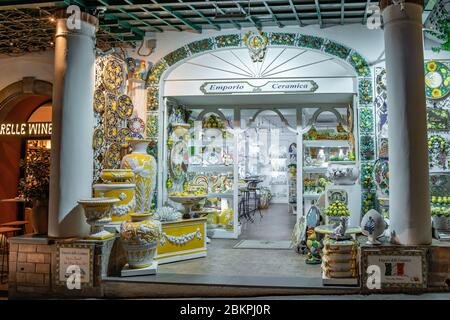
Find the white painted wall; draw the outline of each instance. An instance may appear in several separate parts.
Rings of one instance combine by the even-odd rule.
[[[39,80],[47,81],[53,83],[54,73],[54,50],[48,50],[44,52],[28,54],[17,57],[12,57],[1,55],[0,58],[0,90],[13,83],[21,80],[25,77],[34,77]]]

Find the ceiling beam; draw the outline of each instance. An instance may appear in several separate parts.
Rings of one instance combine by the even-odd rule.
[[[304,26],[302,22],[299,17],[299,14],[296,9],[294,4],[293,4],[292,0],[289,0],[290,7],[291,7],[295,17],[298,22],[301,28],[302,27]]]
[[[316,10],[318,18],[320,28],[323,28],[323,24],[321,15],[320,8],[319,0],[314,0],[316,8]]]
[[[279,21],[276,16],[273,12],[269,5],[268,5],[266,1],[263,2],[263,3],[267,10],[268,10],[269,14],[273,15],[272,16],[272,20],[276,23],[277,23],[278,27],[282,28],[285,26],[280,22]]]
[[[196,8],[191,5],[187,3],[185,3],[188,7],[205,20],[217,30],[220,31],[221,29],[221,27],[213,22],[212,20],[205,16],[202,12],[197,10]],[[183,0],[179,0],[180,3],[184,3]]]
[[[227,14],[214,2],[210,3],[213,5],[216,10],[217,11],[218,11],[222,14]],[[228,21],[234,25],[235,25],[235,27],[239,30],[241,30],[242,26],[235,21],[233,20],[226,20]]]
[[[203,31],[199,27],[183,18],[180,14],[173,12],[173,10],[171,10],[171,8],[160,5],[160,8],[171,15],[179,20],[184,24],[195,31],[196,33],[200,33]],[[155,4],[160,4],[155,0],[150,0]]]
[[[145,35],[145,32],[131,25],[127,22],[117,18],[116,16],[109,14],[105,14],[105,18],[108,20],[112,20],[116,22],[119,25],[130,30],[135,34],[142,37],[142,39]]]
[[[154,13],[148,10],[143,6],[139,6],[140,9],[145,12],[149,14],[160,21],[164,22],[165,24],[174,28],[178,31],[182,31],[182,29],[173,25],[165,20],[163,19],[162,19]],[[131,0],[125,0],[125,2],[129,4],[134,5],[134,2]],[[158,28],[161,33],[162,29]],[[140,18],[139,18],[139,19],[143,20]]]
[[[345,11],[344,13],[345,9],[344,10],[345,6],[345,0],[341,0],[341,20],[340,24],[343,25],[344,25],[344,21]]]
[[[365,25],[367,21],[368,11],[368,9],[370,5],[371,0],[367,0],[364,12],[364,16],[362,22],[363,25]]]
[[[235,3],[237,7],[238,7],[241,12],[248,15],[247,19],[251,21],[255,27],[259,30],[262,28],[261,24],[259,22],[255,22],[255,20],[251,17],[251,13],[249,12],[247,13],[244,8],[243,8],[239,2],[232,2]]]

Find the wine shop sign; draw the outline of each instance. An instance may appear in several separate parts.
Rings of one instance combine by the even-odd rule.
[[[246,81],[234,82],[206,82],[201,85],[200,90],[206,95],[240,94],[249,93],[255,94],[262,93],[302,93],[315,92],[318,88],[317,83],[311,80],[288,80],[286,81],[271,81],[259,86],[253,85]]]
[[[15,136],[30,137],[47,136],[51,136],[52,130],[52,123],[48,122],[32,122],[28,123],[0,123],[0,136]]]

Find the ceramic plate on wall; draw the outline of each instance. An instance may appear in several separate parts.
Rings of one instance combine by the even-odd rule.
[[[109,59],[106,63],[103,70],[102,77],[103,83],[106,89],[110,91],[116,91],[120,89],[123,85],[124,81],[124,68],[122,63],[115,59]]]
[[[128,121],[128,127],[132,132],[136,133],[140,133],[144,131],[145,127],[145,122],[141,119],[137,117],[136,117],[129,120]]]
[[[94,93],[94,111],[98,113],[103,113],[105,109],[106,105],[106,98],[104,93],[103,90],[99,89],[96,89]]]
[[[120,95],[118,99],[118,105],[117,112],[119,117],[124,120],[130,118],[133,112],[133,104],[131,98],[127,95]]]
[[[95,149],[99,149],[103,146],[104,142],[104,134],[102,129],[100,128],[96,128],[93,134],[93,148]]]
[[[435,61],[430,61],[425,64],[425,74],[426,94],[428,98],[433,99],[441,99],[445,97],[449,92],[450,73],[449,69],[445,64]]]
[[[112,169],[117,167],[120,163],[120,153],[121,149],[120,144],[116,143],[113,143],[108,149],[105,154],[104,163],[105,168]]]

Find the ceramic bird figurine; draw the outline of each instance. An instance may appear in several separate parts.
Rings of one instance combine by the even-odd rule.
[[[345,235],[347,228],[347,217],[341,217],[339,225],[335,228],[333,234],[338,237],[343,238],[341,237],[345,237]]]
[[[310,228],[307,232],[308,236],[307,245],[308,250],[309,250],[307,259],[304,261],[308,264],[319,264],[322,262],[321,257],[321,246],[320,242],[316,240],[316,235],[314,229],[315,228]]]

